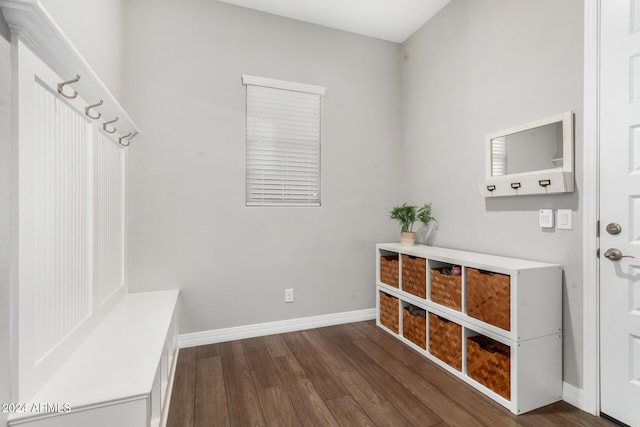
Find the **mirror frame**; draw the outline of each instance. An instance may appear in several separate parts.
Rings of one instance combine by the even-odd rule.
[[[574,116],[572,111],[567,111],[562,113],[527,123],[487,134],[485,140],[485,181],[480,183],[480,191],[483,196],[502,196],[532,194],[542,194],[574,192]],[[496,176],[492,176],[492,139],[503,137],[548,125],[553,123],[562,123],[563,165],[555,168]]]

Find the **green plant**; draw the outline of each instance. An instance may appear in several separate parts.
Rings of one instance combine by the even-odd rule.
[[[419,208],[417,212],[417,216],[418,220],[424,224],[425,226],[429,224],[429,222],[433,220],[436,221],[436,220],[431,214],[431,203],[423,205],[421,208]]]
[[[428,226],[430,221],[435,219],[431,214],[431,204],[426,204],[421,207],[419,207],[405,203],[400,206],[394,207],[390,213],[390,217],[397,220],[400,223],[402,232],[412,232],[413,225],[417,220]]]

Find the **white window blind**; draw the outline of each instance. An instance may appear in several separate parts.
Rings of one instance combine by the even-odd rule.
[[[492,168],[492,176],[501,176],[507,174],[507,158],[506,141],[504,137],[496,138],[491,140]]]
[[[249,76],[243,76],[243,82],[247,86],[246,109],[246,205],[251,206],[320,206],[321,168],[321,111],[324,88],[314,86]]]

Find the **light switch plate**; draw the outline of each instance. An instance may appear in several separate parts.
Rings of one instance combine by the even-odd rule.
[[[554,223],[554,219],[553,210],[549,209],[543,209],[539,211],[539,224],[541,228],[553,228]]]
[[[572,230],[572,209],[557,209],[557,229],[561,229]]]

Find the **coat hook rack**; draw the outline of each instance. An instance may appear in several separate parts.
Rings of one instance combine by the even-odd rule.
[[[121,137],[119,137],[118,142],[120,146],[127,147],[130,145],[130,139],[133,135],[132,132],[130,132],[126,135]],[[126,144],[122,142],[125,140],[127,141]]]
[[[73,94],[69,95],[65,94],[63,90],[63,86],[78,82],[81,79],[80,75],[75,75],[77,76],[73,79],[59,83],[57,85],[57,89],[58,93],[64,97],[69,99],[73,99],[77,97],[78,93],[78,92],[74,90]]]
[[[116,118],[110,121],[105,121],[103,124],[103,130],[108,133],[111,134],[115,133],[117,129],[113,127],[110,128],[112,129],[107,129],[107,126],[118,121],[119,118],[118,117],[114,117]]]
[[[85,113],[89,118],[93,119],[97,119],[101,118],[102,114],[101,113],[97,113],[97,115],[93,116],[95,115],[90,114],[90,110],[98,107],[102,105],[103,104],[103,100],[101,99],[98,103],[85,107]]]

